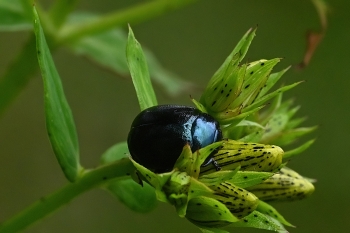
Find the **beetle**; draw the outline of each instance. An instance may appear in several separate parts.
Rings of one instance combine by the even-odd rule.
[[[190,145],[192,152],[218,141],[222,140],[222,133],[219,124],[212,116],[192,107],[176,105],[157,105],[144,110],[137,115],[132,124],[127,140],[129,151],[133,160],[156,173],[168,172],[172,170],[175,163],[181,153],[183,148],[186,144]],[[207,165],[213,162],[210,157],[202,164]]]

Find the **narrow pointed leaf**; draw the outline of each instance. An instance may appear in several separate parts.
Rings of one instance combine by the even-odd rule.
[[[252,104],[246,108],[245,108],[243,112],[248,111],[257,107],[263,104],[270,99],[278,95],[279,94],[291,89],[303,82],[298,82],[278,89],[275,91],[264,96],[260,98]]]
[[[194,99],[192,99],[192,101],[196,108],[205,113],[208,113],[205,107],[198,101]]]
[[[254,212],[244,218],[238,222],[235,222],[230,225],[230,227],[249,227],[262,229],[279,232],[283,232],[287,233],[287,231],[282,227],[278,225],[268,216],[261,213],[257,211],[254,211]]]
[[[227,66],[230,62],[235,54],[240,53],[240,58],[239,62],[244,58],[249,48],[251,43],[255,36],[256,28],[254,29],[250,28],[246,33],[240,40],[237,44],[236,46],[215,74],[219,72]]]
[[[296,140],[300,138],[300,137],[310,133],[317,129],[317,126],[313,126],[315,127],[308,127],[298,128],[288,131],[284,132],[282,135],[271,142],[272,143],[283,146],[286,145],[293,143]]]
[[[238,167],[234,170],[224,171],[219,171],[205,175],[200,176],[199,181],[203,183],[208,186],[219,184],[226,181],[231,180],[240,169],[240,167]]]
[[[300,106],[297,106],[293,108],[288,111],[287,114],[290,120],[294,115],[295,115],[300,108]]]
[[[127,42],[127,34],[120,28],[116,28],[114,29],[87,36],[75,41],[68,41],[68,45],[74,53],[84,56],[88,58],[102,67],[123,76],[129,76],[129,71],[124,51],[125,51]],[[180,94],[187,90],[191,89],[195,86],[192,83],[182,79],[175,74],[164,68],[153,54],[147,48],[143,48],[148,65],[151,79],[156,83],[162,86],[165,92],[171,96],[175,96]],[[84,13],[81,12],[72,14],[69,20],[69,25],[75,25],[84,22],[92,21],[98,18],[97,15],[90,13]]]
[[[256,29],[250,29],[241,39],[233,50],[220,67],[214,74],[207,85],[206,89],[200,99],[200,102],[206,106],[210,112],[214,112],[219,111],[227,106],[216,104],[218,97],[223,94],[221,99],[228,95],[232,98],[239,94],[244,77],[245,76],[241,76],[242,70],[244,75],[245,71],[245,66],[239,69],[238,65],[242,60],[247,52],[250,45],[255,35]],[[233,73],[237,74],[229,80],[232,86],[225,85],[228,79],[228,76],[232,75],[232,71],[237,70],[239,72],[233,72]],[[215,90],[220,93],[214,93],[214,97],[212,91]],[[225,95],[224,92],[223,87],[230,87],[225,90]],[[225,83],[220,83],[225,80]]]
[[[239,141],[246,142],[260,142],[263,135],[264,131],[265,130],[262,129],[258,130],[247,135],[239,139]]]
[[[101,157],[101,164],[104,164],[111,163],[123,158],[128,158],[129,151],[128,149],[127,142],[125,141],[118,143],[109,148],[107,151],[105,151]]]
[[[249,104],[249,105],[254,101],[256,96],[258,95],[260,90],[264,85],[268,76],[273,68],[280,60],[279,58],[268,60],[261,60],[254,63],[250,67],[249,64],[246,72],[245,79],[242,87],[242,91],[238,97],[232,102],[229,108],[233,109],[238,106],[242,103]]]
[[[150,78],[150,77],[146,60],[140,44],[135,38],[133,32],[131,28],[129,28],[128,42],[127,44],[126,51],[127,61],[130,72],[134,85],[138,99],[141,111],[147,108],[157,105],[157,102]]]
[[[271,143],[272,140],[280,135],[284,129],[288,121],[288,116],[285,114],[281,113],[277,113],[275,114],[274,114],[267,124],[265,128],[265,132],[261,140],[265,143]]]
[[[208,228],[200,227],[200,229],[202,232],[203,233],[230,233],[227,231],[222,229],[216,228]]]
[[[237,114],[238,113],[232,113],[231,115],[231,111],[222,112],[217,114],[212,114],[212,115],[221,125],[230,124],[230,128],[231,127],[237,126],[236,125],[247,117],[257,112],[265,106],[260,106],[256,108],[246,112]]]
[[[212,198],[202,196],[200,197],[192,198],[188,204],[186,218],[190,221],[196,225],[200,227],[221,227],[237,221],[238,219],[233,215],[230,212],[226,206],[220,202]]]
[[[278,81],[283,75],[286,71],[290,69],[291,66],[290,66],[285,69],[279,72],[270,74],[270,75],[267,80],[266,84],[262,89],[259,94],[257,98],[258,99],[265,95]]]
[[[282,101],[282,93],[281,93],[272,98],[274,99],[272,101],[269,105],[268,109],[265,111],[264,111],[259,114],[259,118],[261,119],[261,124],[264,125],[266,124],[268,120],[272,117],[274,113],[276,113],[279,108],[280,108]]]
[[[156,207],[158,202],[156,197],[154,188],[149,185],[148,183],[144,182],[142,186],[131,179],[127,179],[125,180],[121,180],[113,182],[108,184],[106,188],[110,191],[113,196],[117,197],[119,201],[135,212],[146,213],[152,211]]]
[[[37,52],[38,60],[42,75],[44,85],[46,126],[52,147],[63,172],[67,178],[71,182],[75,181],[78,176],[80,166],[79,163],[79,149],[77,135],[71,110],[65,97],[61,81],[48,47],[45,38],[36,9],[34,7],[34,25],[37,42]]]
[[[289,121],[286,126],[285,129],[285,130],[289,130],[297,127],[307,119],[307,117],[299,117],[301,118],[296,118]]]
[[[137,212],[144,213],[151,211],[157,206],[157,201],[155,192],[154,188],[145,182],[144,182],[142,186],[134,181],[131,177],[123,180],[118,180],[109,182],[105,187],[112,195],[118,198],[118,200],[132,210]],[[121,159],[128,159],[129,152],[126,142],[122,142],[116,144],[107,150],[101,157],[101,164],[103,165],[114,162]]]
[[[219,112],[225,110],[236,97],[239,93],[243,81],[245,70],[245,68],[242,68],[237,65],[238,56],[234,56],[233,60],[229,64],[227,68],[218,79],[208,85],[206,89],[203,94],[201,99],[208,109],[212,112]]]
[[[206,185],[202,182],[196,179],[192,178],[191,177],[191,182],[189,190],[188,197],[189,200],[193,198],[195,198],[201,196],[208,196],[212,195],[214,191],[212,190]]]
[[[286,159],[301,153],[310,147],[315,141],[315,139],[311,139],[313,140],[310,140],[300,146],[296,148],[285,152],[283,156],[283,159]]]
[[[285,219],[276,209],[267,203],[260,200],[258,205],[257,210],[258,211],[265,214],[270,216],[270,217],[274,218],[280,222],[281,223],[287,226],[294,227],[294,226]]]
[[[231,183],[242,188],[244,188],[248,187],[261,183],[273,175],[274,174],[269,172],[265,172],[245,171],[239,171],[236,175],[232,177],[229,181]]]
[[[235,126],[238,127],[242,127],[246,126],[251,127],[257,127],[262,129],[266,128],[260,124],[256,122],[247,120],[244,120],[242,121]]]

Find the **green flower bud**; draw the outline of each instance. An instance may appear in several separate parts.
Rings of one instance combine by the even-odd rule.
[[[172,204],[176,206],[186,205],[187,203],[187,196],[190,184],[191,178],[188,174],[184,172],[180,172],[176,171],[171,175],[169,180],[167,182],[163,187],[162,189],[168,198],[168,201]]]
[[[250,191],[256,195],[260,200],[267,201],[290,201],[303,199],[311,195],[314,191],[314,187],[312,183],[307,179],[301,176],[294,171],[288,168],[282,168],[279,172],[260,184],[248,188],[246,189]]]
[[[231,213],[227,207],[219,201],[215,200],[215,199],[203,196],[199,197],[193,198],[189,201],[187,209],[186,218],[193,223],[199,227],[203,226],[208,227],[223,227],[228,225],[239,220],[233,215]]]
[[[223,73],[216,77],[213,77],[213,79],[207,87],[201,98],[201,103],[203,103],[207,110],[211,113],[221,112],[226,110],[235,99],[240,95],[241,91],[246,70],[246,65],[239,66],[239,57],[236,53],[233,58],[226,68]]]
[[[215,153],[212,158],[222,170],[234,170],[240,166],[241,170],[252,171],[263,171],[268,172],[273,171],[279,167],[282,163],[283,151],[280,147],[272,145],[268,145],[253,143],[248,143],[231,140],[228,139],[223,142],[222,146],[219,147]],[[210,164],[204,167],[201,167],[201,174],[207,174],[216,171],[216,167],[212,164]]]
[[[209,187],[215,191],[214,195],[213,195],[215,199],[226,205],[226,206],[234,216],[240,219],[248,215],[253,212],[256,208],[258,204],[258,198],[254,194],[249,192],[244,189],[238,187],[229,182],[222,182],[224,183],[217,184]]]
[[[279,58],[269,60],[261,60],[250,63],[248,65],[245,72],[244,81],[242,87],[240,91],[240,95],[231,103],[228,109],[235,109],[239,107],[243,109],[253,103],[266,83],[273,68],[280,60]]]

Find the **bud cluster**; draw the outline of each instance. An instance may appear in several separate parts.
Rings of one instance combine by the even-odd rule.
[[[273,86],[289,68],[276,73],[271,73],[273,68],[281,59],[261,60],[248,63],[241,63],[255,35],[255,30],[249,30],[243,37],[222,65],[214,75],[207,86],[199,101],[192,99],[198,109],[213,116],[220,124],[225,139],[207,146],[192,153],[190,146],[186,145],[174,166],[172,171],[166,173],[156,174],[132,160],[141,178],[155,188],[158,199],[174,205],[180,217],[185,217],[206,232],[225,232],[221,227],[253,227],[276,231],[285,231],[283,225],[292,226],[267,202],[299,200],[307,197],[314,191],[313,180],[305,178],[287,167],[283,160],[303,151],[314,142],[311,140],[296,148],[285,152],[279,147],[291,144],[301,136],[313,131],[316,127],[302,128],[296,128],[305,118],[292,119],[298,108],[291,108],[292,101],[282,102],[282,94],[300,83],[296,83],[281,87],[269,93]],[[264,107],[269,99],[273,101],[265,112],[258,111]]]

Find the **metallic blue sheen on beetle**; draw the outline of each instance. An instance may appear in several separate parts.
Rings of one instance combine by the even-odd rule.
[[[175,163],[181,153],[183,148],[186,144],[190,145],[192,152],[194,152],[205,146],[209,145],[222,139],[222,133],[220,129],[219,124],[213,117],[192,107],[173,105],[159,105],[144,110],[136,116],[131,126],[127,141],[129,150],[133,160],[156,173],[168,172],[172,170]],[[209,157],[204,164],[211,163]]]

